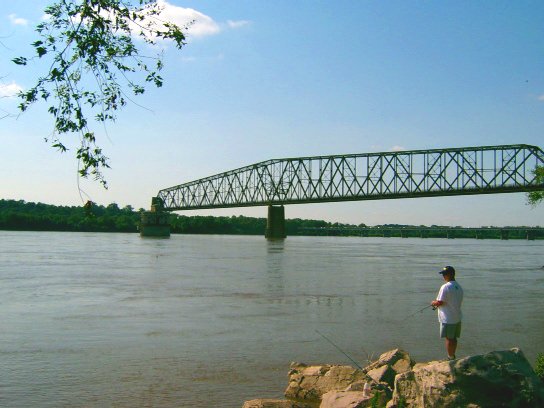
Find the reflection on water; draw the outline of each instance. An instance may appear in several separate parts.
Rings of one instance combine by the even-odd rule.
[[[285,293],[284,288],[284,264],[283,266],[285,240],[281,239],[271,239],[264,241],[267,251],[265,259],[266,263],[266,275],[267,279],[266,292],[271,296],[275,296],[280,299],[284,297]]]
[[[544,341],[544,305],[540,298],[544,287],[543,242],[321,237],[268,241],[261,237],[207,236],[174,236],[166,240],[141,239],[133,234],[0,232],[0,299],[2,311],[0,338],[0,407],[116,406],[121,407],[153,406],[158,407],[241,407],[244,400],[256,397],[282,397],[290,361],[349,364],[346,358],[314,331],[318,328],[357,361],[365,362],[368,357],[399,346],[409,351],[417,361],[444,358],[434,311],[413,314],[433,299],[442,281],[437,272],[445,263],[454,265],[466,293],[464,331],[457,354],[466,355],[519,346],[533,363]]]

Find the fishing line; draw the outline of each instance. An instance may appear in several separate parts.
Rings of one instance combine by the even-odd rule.
[[[338,346],[331,340],[326,336],[320,332],[316,329],[315,328],[315,332],[321,336],[337,349],[339,351],[348,358],[351,362],[355,364],[355,365],[358,369],[363,370],[363,368],[352,358]]]

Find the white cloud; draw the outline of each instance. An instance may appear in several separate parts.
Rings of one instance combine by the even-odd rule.
[[[16,95],[19,91],[22,91],[22,87],[21,87],[14,82],[13,82],[9,84],[1,84],[0,82],[0,97],[12,97]]]
[[[234,29],[236,29],[247,25],[250,24],[250,21],[246,20],[242,20],[236,21],[228,20],[227,23],[228,27]]]
[[[541,95],[537,98],[539,101],[543,101],[544,103],[544,94],[542,95]]]
[[[250,24],[250,21],[244,20],[234,21],[229,19],[226,24],[220,24],[215,21],[209,16],[195,9],[180,7],[172,4],[165,0],[157,0],[157,4],[160,9],[160,15],[158,19],[145,21],[142,25],[144,26],[149,25],[157,29],[164,22],[169,22],[175,24],[184,30],[185,36],[194,38],[210,36],[219,34],[225,28],[236,29]],[[137,37],[141,28],[131,23],[132,34]]]
[[[404,151],[406,150],[406,148],[398,145],[396,145],[391,148],[391,151],[395,152]]]
[[[158,3],[163,9],[161,13],[161,20],[171,22],[181,27],[189,25],[187,33],[189,36],[196,37],[203,37],[218,34],[221,30],[219,25],[210,17],[194,9],[175,6],[164,0],[158,0]]]
[[[28,20],[19,17],[18,18],[16,14],[10,14],[8,17],[12,25],[18,25],[27,26],[28,24]]]
[[[198,11],[191,8],[185,8],[173,5],[164,0],[158,0],[159,7],[162,7],[161,20],[174,23],[181,27],[188,26],[187,35],[193,37],[204,37],[219,34],[225,26],[224,24],[219,24],[210,17]],[[237,29],[249,25],[251,22],[247,20],[240,20],[236,21],[232,20],[227,20],[226,27],[233,29]]]

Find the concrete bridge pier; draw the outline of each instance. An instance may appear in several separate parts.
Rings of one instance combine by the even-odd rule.
[[[164,209],[164,202],[158,197],[152,197],[151,211],[142,211],[139,228],[141,237],[169,237],[170,233],[169,214]]]
[[[267,224],[265,232],[265,237],[268,239],[282,239],[286,238],[285,223],[285,211],[284,206],[276,206],[268,205],[268,211]]]

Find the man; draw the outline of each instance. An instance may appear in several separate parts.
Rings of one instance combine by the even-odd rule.
[[[462,315],[461,310],[461,306],[463,298],[463,291],[461,287],[455,280],[455,269],[451,266],[446,266],[439,272],[443,277],[446,283],[441,286],[436,300],[431,302],[432,306],[438,308],[438,319],[440,323],[440,334],[441,338],[445,338],[446,348],[448,355],[448,360],[456,359],[455,354],[457,346],[457,340],[460,336]]]

